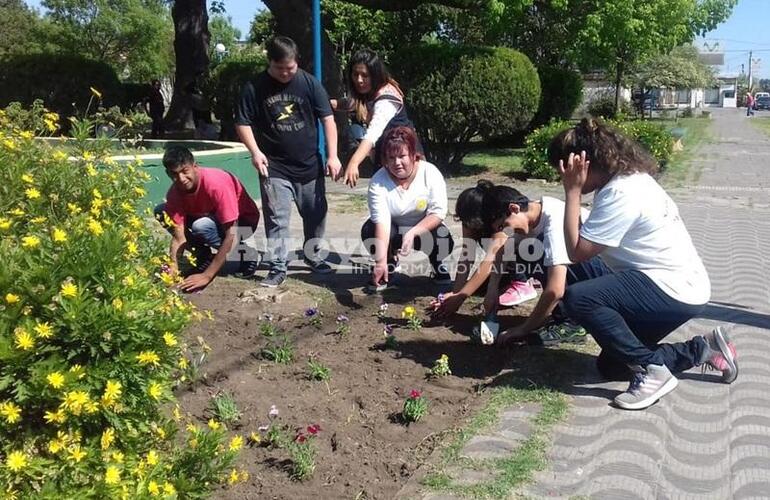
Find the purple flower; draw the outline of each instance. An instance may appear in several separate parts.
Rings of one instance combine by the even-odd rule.
[[[391,335],[393,331],[393,325],[391,324],[386,324],[383,329],[383,333],[386,335]]]
[[[337,316],[336,321],[339,323],[344,323],[349,321],[349,318],[345,315],[341,314]]]
[[[305,317],[309,317],[308,318],[316,316],[318,314],[318,310],[316,307],[313,307],[306,309],[304,313]]]

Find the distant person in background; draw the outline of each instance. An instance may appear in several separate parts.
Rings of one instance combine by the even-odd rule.
[[[164,135],[163,118],[165,109],[164,100],[161,90],[161,82],[157,79],[152,81],[148,95],[145,101],[145,110],[152,120],[151,139],[158,139]]]
[[[755,99],[753,95],[749,92],[747,92],[746,97],[747,112],[747,116],[753,116],[754,114]]]

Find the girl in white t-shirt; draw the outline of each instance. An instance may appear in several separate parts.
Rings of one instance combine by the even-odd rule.
[[[642,146],[612,128],[585,118],[579,125],[564,131],[554,138],[548,149],[549,161],[561,174],[566,197],[564,227],[566,248],[572,262],[582,262],[600,255],[611,272],[601,273],[567,287],[563,302],[566,314],[589,331],[602,349],[598,362],[600,372],[611,375],[626,366],[630,368],[631,383],[626,391],[615,398],[615,403],[623,409],[644,409],[676,387],[678,381],[672,374],[703,364],[722,372],[722,380],[730,384],[738,375],[734,346],[719,327],[706,336],[698,336],[686,342],[673,344],[659,343],[667,335],[702,311],[710,296],[709,278],[673,201],[651,176],[658,170],[657,162]],[[581,195],[592,192],[594,196],[591,214],[581,227],[580,220]]]

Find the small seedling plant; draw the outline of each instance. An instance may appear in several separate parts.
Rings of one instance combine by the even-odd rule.
[[[312,307],[305,310],[304,315],[310,325],[319,330],[322,326],[322,321],[323,313],[316,307]]]
[[[222,422],[231,427],[237,424],[242,415],[233,396],[226,392],[220,392],[213,397],[210,402],[209,409],[217,421]]]
[[[314,424],[307,427],[305,431],[301,429],[298,430],[293,440],[289,442],[287,447],[292,461],[291,474],[292,479],[299,481],[303,481],[312,477],[315,467],[316,448],[313,444],[317,435],[321,430],[320,425]]]
[[[442,354],[440,358],[436,360],[433,366],[430,371],[430,376],[436,378],[448,376],[452,374],[449,364],[449,358],[446,354]]]
[[[413,390],[410,393],[409,397],[405,400],[402,412],[403,419],[407,424],[410,423],[416,422],[426,415],[428,410],[428,405],[426,399],[419,390]]]
[[[267,346],[262,349],[262,356],[266,359],[279,364],[288,364],[292,362],[294,358],[294,348],[287,336],[283,336],[279,339],[271,340]]]
[[[350,332],[350,319],[345,315],[341,314],[336,317],[336,333],[341,337],[347,336]]]
[[[422,321],[417,315],[416,309],[412,306],[408,306],[403,309],[401,317],[407,320],[407,327],[414,331],[419,331],[422,326]]]
[[[310,380],[323,381],[328,381],[331,377],[331,372],[330,368],[315,360],[311,357],[308,362],[308,377]]]

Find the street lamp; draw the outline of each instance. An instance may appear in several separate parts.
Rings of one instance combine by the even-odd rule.
[[[217,61],[221,61],[224,56],[225,56],[227,52],[227,48],[224,44],[220,42],[215,45],[214,50],[217,56]]]

